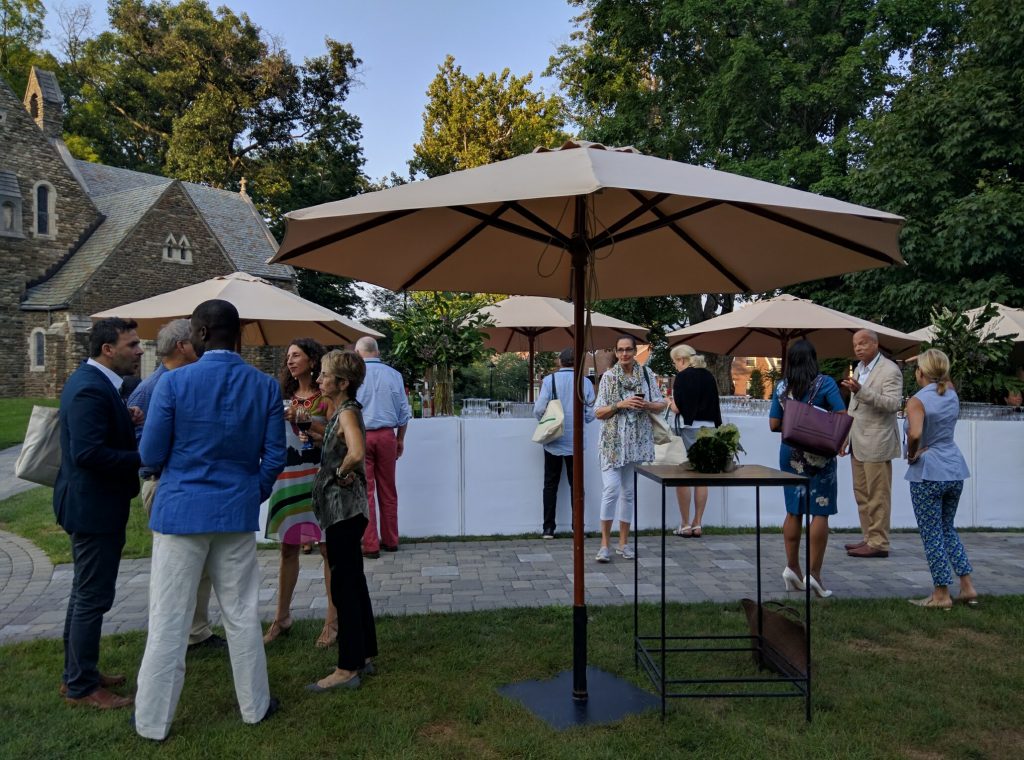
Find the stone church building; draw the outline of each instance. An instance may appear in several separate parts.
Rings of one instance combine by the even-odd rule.
[[[0,78],[0,392],[0,396],[54,396],[87,353],[90,314],[240,270],[294,290],[294,271],[288,266],[266,264],[278,245],[244,190],[238,193],[73,159],[62,139],[63,97],[54,74],[33,67],[23,100]],[[147,355],[143,373],[153,368],[153,358]]]

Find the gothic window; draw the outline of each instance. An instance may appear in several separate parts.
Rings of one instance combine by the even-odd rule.
[[[34,218],[34,231],[37,236],[46,237],[56,237],[56,216],[55,212],[56,194],[52,186],[45,182],[39,182],[35,184],[33,196],[35,201]]]
[[[0,206],[0,232],[10,234],[17,233],[16,224],[17,221],[15,212],[16,210],[14,201],[9,200],[4,200]]]
[[[39,98],[37,93],[33,93],[30,98],[30,102],[29,107],[30,114],[33,119],[37,119],[39,115]]]
[[[174,234],[168,234],[163,246],[162,257],[164,261],[187,264],[192,264],[192,247],[186,236],[182,235],[180,239],[175,239]]]
[[[12,171],[0,171],[0,236],[9,237],[22,237],[22,198],[17,177]]]
[[[32,371],[37,371],[45,369],[45,331],[41,328],[37,328],[32,331],[30,338],[30,366]]]

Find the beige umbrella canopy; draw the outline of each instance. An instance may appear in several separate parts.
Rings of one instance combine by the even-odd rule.
[[[237,308],[243,324],[242,344],[252,346],[270,345],[283,346],[298,337],[309,337],[325,345],[351,344],[363,336],[382,337],[381,333],[273,285],[262,279],[239,271],[91,315],[94,320],[113,317],[137,320],[140,338],[154,339],[162,326],[172,319],[187,318],[200,303],[212,299],[227,300]]]
[[[708,292],[761,292],[802,281],[901,263],[898,242],[901,217],[752,179],[590,143],[569,142],[556,151],[543,150],[492,164],[288,213],[285,238],[273,260],[352,277],[396,290],[454,290],[572,298],[574,309],[576,374],[581,383],[586,301],[596,299]],[[584,592],[582,395],[574,394],[573,462],[574,606],[573,698],[586,701],[586,609]]]
[[[878,334],[880,347],[889,354],[898,355],[908,349],[916,349],[920,342],[919,338],[786,294],[774,298],[750,303],[735,311],[668,333],[666,337],[671,345],[686,343],[695,349],[728,355],[784,357],[789,343],[804,337],[814,345],[819,357],[852,356],[852,335],[862,329],[870,329]]]
[[[555,298],[534,296],[514,296],[479,310],[492,324],[480,330],[487,335],[485,345],[500,352],[529,352],[529,400],[533,402],[534,355],[536,351],[559,351],[574,344],[573,315],[573,304]],[[627,333],[641,342],[646,342],[647,329],[591,310],[587,315],[586,346],[604,348],[612,347],[619,336]]]
[[[996,303],[998,315],[986,324],[986,331],[996,337],[1011,336],[1016,344],[1024,342],[1024,309],[1009,307]],[[934,336],[934,327],[930,325],[909,334],[922,342],[931,340]],[[983,311],[984,307],[979,307],[965,312],[972,324],[979,314]]]

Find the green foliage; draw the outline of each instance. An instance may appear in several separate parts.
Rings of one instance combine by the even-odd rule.
[[[6,398],[0,400],[0,450],[23,442],[33,405],[50,406],[55,407],[59,405],[59,399],[37,398]]]
[[[1014,343],[1010,336],[997,336],[986,327],[999,312],[994,304],[989,304],[972,321],[960,310],[954,310],[944,307],[933,312],[932,320],[935,330],[933,339],[924,346],[928,348],[934,347],[943,351],[950,359],[952,379],[961,400],[968,401],[1001,403],[1008,389],[1020,389],[1021,383],[1011,374],[1011,355]]]
[[[456,372],[456,392],[460,397],[485,398],[496,400],[525,401],[527,397],[529,368],[528,360],[514,353],[494,354],[490,359],[481,359]]]
[[[765,385],[763,375],[760,369],[754,368],[751,372],[745,393],[755,399],[763,399],[765,396]]]
[[[59,65],[53,55],[39,48],[45,36],[44,21],[46,10],[42,0],[0,0],[0,78],[5,79],[19,99],[25,91],[31,66],[35,65],[48,70],[57,70]]]
[[[697,434],[697,439],[706,438],[713,438],[722,441],[726,446],[730,455],[734,457],[740,452],[745,452],[740,442],[740,432],[737,426],[732,423],[727,423],[716,428],[699,428]]]
[[[420,174],[433,177],[514,157],[531,151],[538,146],[553,147],[568,138],[562,130],[565,120],[562,101],[558,96],[531,91],[532,73],[521,78],[510,74],[507,68],[499,74],[478,74],[474,79],[465,74],[452,56],[448,55],[427,90],[428,102],[423,115],[424,129],[420,140],[414,147],[414,158],[409,162],[410,176]]]
[[[358,307],[362,305],[362,298],[353,279],[304,269],[296,269],[296,277],[299,295],[308,300],[330,309],[344,316],[354,317]]]
[[[930,31],[916,41],[907,60],[906,82],[891,98],[879,103],[860,123],[852,147],[859,167],[848,180],[850,199],[906,216],[900,247],[909,266],[868,271],[794,290],[819,302],[906,331],[926,325],[931,309],[955,302],[1024,304],[1024,268],[1019,265],[1024,244],[1024,143],[1020,138],[1020,116],[1024,111],[1024,78],[1020,75],[1024,53],[1024,5],[993,0],[971,0],[941,5],[930,20]]]
[[[696,471],[706,473],[718,473],[724,471],[732,457],[726,442],[718,437],[710,436],[700,437],[691,445],[687,455],[688,460]]]
[[[251,18],[222,6],[215,11],[203,0],[184,0],[180,3],[110,0],[108,31],[68,47],[70,57],[63,71],[71,107],[65,125],[78,151],[108,164],[235,190],[245,176],[250,192],[278,235],[282,211],[354,195],[363,187],[359,121],[343,109],[358,61],[350,45],[325,38],[326,53],[297,64]]]
[[[485,317],[478,313],[479,308],[489,302],[489,297],[473,294],[442,292],[409,293],[406,305],[398,312],[391,315],[392,329],[392,357],[415,377],[421,376],[427,369],[435,367],[449,369],[467,366],[484,355],[483,338],[479,329],[488,324]]]

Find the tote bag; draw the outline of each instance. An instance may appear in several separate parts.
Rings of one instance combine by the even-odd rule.
[[[39,406],[33,406],[23,446],[15,466],[15,474],[20,479],[46,486],[53,487],[60,467],[61,458],[59,412],[58,408]]]
[[[533,442],[543,445],[557,439],[563,435],[564,429],[564,412],[561,402],[557,397],[557,392],[554,374],[550,375],[552,388],[552,398],[546,406],[545,411],[534,432],[532,438]]]
[[[790,398],[785,400],[782,424],[782,442],[796,449],[821,456],[832,457],[837,456],[848,436],[854,419],[844,412],[828,411],[796,399]],[[821,376],[819,376],[807,399],[813,400],[820,385]]]

